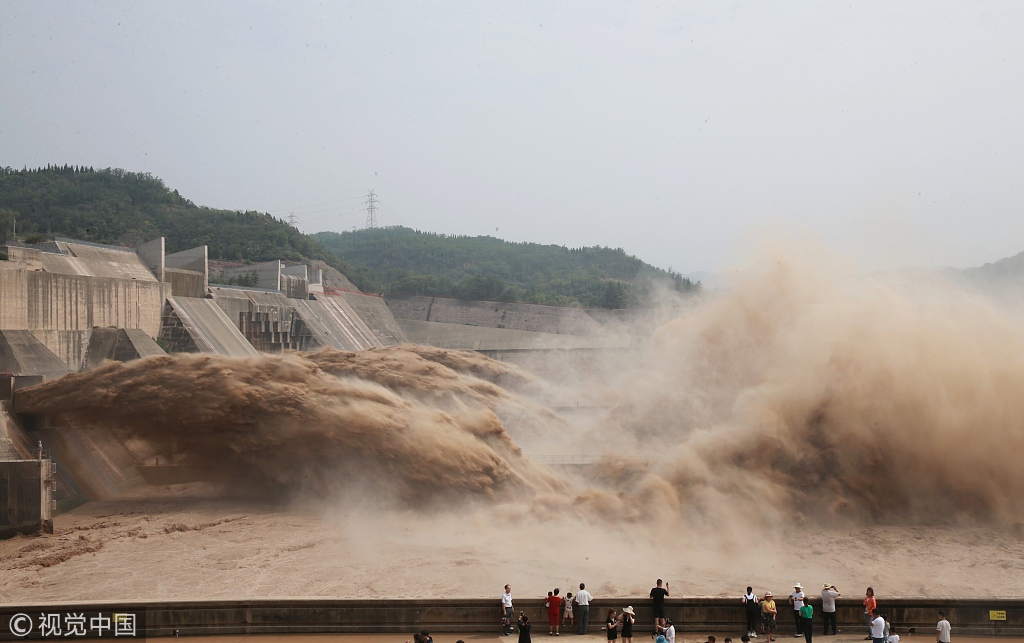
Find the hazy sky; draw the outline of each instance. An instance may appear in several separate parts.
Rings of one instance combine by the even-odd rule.
[[[80,164],[151,172],[198,204],[296,215],[304,232],[364,226],[363,194],[375,188],[382,204],[380,224],[545,243],[620,247],[656,265],[685,272],[726,268],[768,231],[807,230],[876,269],[912,265],[977,265],[1024,251],[1024,2],[558,2],[553,0],[496,2],[63,2],[0,0],[0,165]]]

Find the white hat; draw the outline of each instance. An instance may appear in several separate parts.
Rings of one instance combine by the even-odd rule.
[[[801,584],[798,582],[794,584],[794,588],[799,589],[803,589]]]
[[[632,615],[636,615],[632,606],[627,606],[627,607],[623,609],[623,612]]]

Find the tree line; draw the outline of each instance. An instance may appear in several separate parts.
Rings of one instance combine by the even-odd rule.
[[[380,291],[386,294],[412,294],[573,306],[619,308],[635,306],[659,283],[680,293],[691,294],[698,292],[700,285],[677,273],[652,266],[618,248],[596,247],[571,248],[563,246],[511,242],[487,236],[443,235],[396,226],[339,233],[323,232],[313,235],[328,249],[351,263],[371,268],[379,281]]]
[[[277,259],[292,261],[320,259],[344,273],[353,281],[371,281],[364,271],[341,260],[316,241],[281,220],[267,213],[215,209],[199,206],[166,186],[161,179],[148,173],[139,173],[115,168],[97,169],[85,166],[50,165],[37,169],[0,168],[0,241],[12,238],[15,221],[19,238],[28,243],[37,243],[60,236],[95,242],[130,246],[161,236],[165,237],[169,254],[205,244],[212,259],[262,261]]]
[[[198,206],[153,175],[114,168],[99,169],[74,165],[50,165],[38,169],[0,167],[0,242],[13,237],[15,222],[20,240],[33,244],[61,236],[89,241],[131,246],[163,235],[170,253],[206,244],[213,259],[259,262],[276,259],[297,262],[318,259],[339,270],[363,292],[390,294],[414,294],[572,306],[619,308],[636,306],[658,283],[683,294],[697,293],[701,286],[677,273],[652,266],[618,248],[561,246],[510,242],[495,238],[437,234],[399,227],[377,228],[341,233],[324,232],[309,236],[270,214],[255,211],[225,210]]]

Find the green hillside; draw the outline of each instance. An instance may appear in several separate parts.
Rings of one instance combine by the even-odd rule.
[[[457,237],[425,233],[403,228],[370,229],[348,233],[319,233],[311,238],[269,214],[250,211],[219,210],[196,205],[152,175],[121,170],[70,166],[50,166],[38,169],[0,168],[0,242],[11,237],[16,219],[19,239],[32,243],[60,236],[103,243],[130,245],[161,236],[166,237],[168,253],[206,244],[212,259],[260,261],[276,259],[295,261],[320,259],[341,271],[362,290],[372,292],[418,294],[550,304],[617,308],[635,305],[658,280],[682,293],[696,292],[700,286],[673,272],[658,269],[618,249],[596,247],[571,249],[560,246],[508,242],[490,237]]]
[[[416,294],[499,300],[546,304],[617,308],[635,305],[656,282],[661,282],[682,293],[695,293],[701,287],[679,274],[654,267],[618,249],[600,247],[578,248],[530,243],[514,243],[491,237],[450,236],[423,232],[401,227],[388,227],[339,233],[323,232],[312,235],[331,251],[353,264],[372,269],[380,281],[382,291],[388,294]]]
[[[103,243],[128,245],[161,236],[166,237],[167,251],[171,253],[207,244],[211,258],[248,261],[322,259],[358,283],[360,275],[373,286],[372,277],[338,259],[319,243],[269,214],[215,209],[198,206],[167,187],[162,180],[147,173],[73,166],[49,166],[45,168],[16,170],[0,167],[0,241],[10,237],[15,216],[19,237],[28,242],[37,242],[59,236]]]

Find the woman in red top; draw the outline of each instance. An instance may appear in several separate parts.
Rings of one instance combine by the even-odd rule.
[[[559,637],[559,628],[562,604],[562,599],[559,595],[559,588],[554,588],[552,596],[548,597],[547,602],[547,608],[549,623],[549,635],[553,634]]]
[[[868,587],[866,591],[866,595],[863,601],[868,627],[868,635],[864,640],[872,640],[871,632],[871,628],[870,624],[873,618],[873,615],[877,607],[874,591],[872,587]]]

